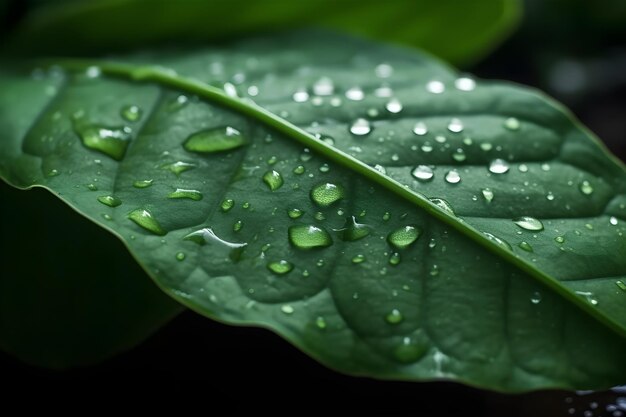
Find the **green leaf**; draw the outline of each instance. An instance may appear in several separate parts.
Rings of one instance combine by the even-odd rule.
[[[3,270],[0,276],[0,348],[31,364],[54,368],[63,368],[91,364],[133,347],[182,310],[181,306],[165,296],[145,278],[145,274],[117,239],[76,213],[48,192],[37,190],[26,193],[10,188],[3,183],[0,186],[0,199],[3,203],[0,213],[1,244],[3,249]]]
[[[37,9],[24,20],[12,38],[12,51],[55,53],[65,55],[72,53],[92,54],[96,50],[145,48],[145,44],[174,39],[203,40],[223,39],[248,33],[309,25],[319,25],[379,39],[420,47],[442,58],[458,64],[474,62],[499,44],[518,23],[521,8],[518,0],[482,0],[470,2],[460,2],[452,0],[396,0],[389,2],[370,0],[310,0],[288,1],[233,0],[229,1],[169,0],[93,0],[89,1],[50,2],[47,6]],[[137,30],[137,22],[141,22],[141,30]]]
[[[34,77],[7,72],[0,80],[0,124],[4,136],[0,146],[0,175],[16,187],[47,186],[99,225],[116,232],[155,281],[181,303],[209,317],[229,323],[269,327],[329,367],[353,374],[412,380],[447,379],[503,391],[555,388],[601,388],[623,382],[625,377],[626,293],[621,287],[626,269],[624,226],[626,175],[622,166],[560,106],[536,92],[499,82],[474,81],[418,53],[343,37],[307,32],[263,38],[199,50],[147,52],[111,63],[92,61],[56,61],[49,72],[36,71]],[[127,117],[131,105],[141,117]],[[172,198],[173,193],[188,193],[190,198]],[[98,178],[98,191],[88,188]]]

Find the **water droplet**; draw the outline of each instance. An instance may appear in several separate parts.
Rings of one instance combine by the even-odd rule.
[[[554,238],[555,242],[559,243],[560,244],[564,243],[565,241],[564,237],[562,236],[558,236]]]
[[[459,174],[456,170],[450,170],[445,176],[445,181],[450,184],[457,184],[461,182],[461,178]]]
[[[446,200],[439,198],[429,198],[429,201],[441,209],[454,216],[455,216],[455,213],[452,207]]]
[[[117,127],[109,127],[100,125],[90,124],[80,118],[73,118],[73,127],[74,131],[80,138],[84,146],[95,151],[102,153],[116,160],[121,160],[124,156],[130,140],[130,135],[127,128]]]
[[[293,169],[293,173],[297,175],[300,175],[304,173],[305,171],[305,170],[304,166],[300,165]]]
[[[426,125],[422,122],[417,122],[414,127],[413,129],[413,133],[419,136],[422,136],[428,133],[428,129]]]
[[[400,228],[390,233],[387,237],[388,242],[393,246],[399,249],[404,249],[408,247],[414,243],[419,238],[421,234],[421,230],[417,227],[408,225]]]
[[[315,321],[316,326],[321,330],[322,330],[326,329],[327,325],[327,324],[324,318],[320,316],[318,316]]]
[[[518,247],[527,252],[534,252],[533,248],[532,247],[528,242],[524,241],[523,241],[518,244]]]
[[[133,122],[137,121],[141,118],[142,112],[140,108],[138,106],[134,105],[128,105],[130,106],[125,106],[121,111],[121,115],[126,121]]]
[[[203,228],[188,234],[182,238],[186,240],[192,241],[200,245],[203,245],[207,243],[217,243],[228,248],[238,250],[234,253],[239,253],[248,243],[239,243],[226,241],[217,236],[214,231],[210,228]]]
[[[528,216],[522,216],[512,220],[516,225],[523,229],[531,231],[540,231],[544,229],[544,227],[541,221],[535,218]]]
[[[598,301],[595,297],[595,296],[592,292],[580,291],[575,291],[576,294],[581,296],[585,298],[591,305],[598,305]]]
[[[224,199],[221,203],[220,207],[223,212],[227,212],[233,208],[235,203],[236,202],[232,199]]]
[[[128,214],[128,218],[141,227],[157,235],[164,235],[167,233],[161,226],[149,210],[145,209],[135,209]]]
[[[91,183],[87,185],[87,188],[91,191],[97,191],[98,189],[97,185],[96,185],[92,183]]]
[[[385,167],[381,165],[377,164],[375,166],[374,164],[374,169],[375,169],[379,172],[384,175],[387,173]]]
[[[404,318],[401,312],[397,309],[393,309],[390,313],[388,313],[385,317],[386,322],[390,324],[398,324],[402,322]]]
[[[506,128],[510,130],[518,130],[520,127],[520,123],[518,119],[513,117],[509,118],[507,118],[504,122],[505,129]]]
[[[185,189],[177,188],[176,190],[168,195],[168,198],[173,199],[190,199],[196,201],[202,200],[203,196],[200,191],[191,189]]]
[[[85,75],[89,78],[96,78],[100,76],[101,74],[101,69],[97,66],[89,66],[85,71]]]
[[[313,94],[320,96],[328,96],[333,94],[334,90],[334,83],[329,77],[323,77],[314,83],[313,88]]]
[[[330,168],[328,164],[324,163],[319,167],[319,171],[323,173],[326,173],[330,171]]]
[[[492,234],[487,232],[483,232],[483,233],[490,241],[494,242],[500,246],[501,247],[508,250],[512,250],[512,249],[509,243],[502,239]]]
[[[288,210],[288,216],[292,219],[296,219],[301,217],[304,213],[302,210],[295,208],[293,208]]]
[[[304,249],[323,248],[332,245],[333,241],[329,233],[325,230],[319,227],[310,225],[296,225],[289,227],[288,232],[290,242],[296,247],[300,249]]]
[[[535,291],[531,296],[530,300],[532,304],[538,304],[541,302],[542,298],[541,294],[539,292]]]
[[[358,87],[353,87],[349,89],[345,92],[345,94],[346,98],[353,101],[360,101],[364,99],[364,92]]]
[[[552,201],[556,198],[555,197],[553,193],[549,191],[546,195],[546,199],[550,201]]]
[[[510,168],[508,164],[505,160],[499,158],[492,161],[491,162],[488,169],[491,173],[498,174],[503,174],[508,172]]]
[[[104,213],[106,214],[103,214],[102,217],[106,220],[110,220],[108,221],[112,220],[112,217],[108,214]]]
[[[389,101],[385,106],[386,110],[391,113],[396,114],[401,112],[403,108],[402,104],[399,100],[394,98]]]
[[[518,170],[523,173],[529,172],[528,171],[529,169],[527,165],[525,164],[521,164],[518,166]]]
[[[585,180],[580,183],[579,186],[580,191],[585,195],[590,195],[592,194],[594,190],[590,183],[588,183],[590,182]]]
[[[352,124],[349,129],[352,134],[359,136],[367,135],[368,134],[372,131],[372,128],[368,120],[361,118],[357,118]]]
[[[304,89],[300,89],[295,91],[292,97],[295,102],[301,103],[305,102],[309,99],[309,95],[307,91]]]
[[[619,280],[614,283],[618,286],[617,287],[624,291],[626,291],[626,283],[620,280]]]
[[[464,127],[462,123],[459,119],[455,118],[453,118],[450,122],[447,127],[449,131],[454,133],[458,133],[463,131]]]
[[[243,225],[243,222],[241,220],[237,220],[233,225],[233,231],[238,232],[242,229]]]
[[[149,180],[138,180],[133,182],[133,187],[138,188],[140,189],[149,187],[153,184],[153,180],[151,179],[147,179]]]
[[[486,151],[484,152],[490,151],[493,147],[493,145],[489,142],[482,142],[480,145],[481,150]]]
[[[178,261],[183,261],[186,257],[185,253],[181,252],[177,252],[175,256]]]
[[[609,220],[610,224],[613,225],[617,225],[618,223],[618,219],[616,217],[612,216],[611,216]]]
[[[415,341],[412,341],[410,337],[404,337],[402,343],[395,348],[394,352],[394,356],[397,361],[408,364],[416,362],[420,359],[426,354],[428,349],[428,345],[424,343],[419,343]]]
[[[435,137],[435,141],[442,144],[446,142],[446,137],[442,135],[438,135],[436,136]]]
[[[489,203],[493,200],[494,196],[494,194],[492,190],[488,188],[485,188],[481,190],[482,195],[486,202]]]
[[[367,237],[371,232],[371,227],[367,225],[356,222],[356,217],[352,216],[347,218],[345,223],[342,229],[338,229],[341,233],[341,238],[345,241],[354,241]]]
[[[427,142],[421,146],[421,150],[426,153],[428,153],[432,151],[433,149],[432,145]]]
[[[463,149],[459,148],[452,154],[452,157],[455,161],[460,162],[462,162],[466,160],[466,156]]]
[[[352,259],[352,263],[355,264],[359,264],[365,262],[366,258],[365,256],[361,254],[356,254]]]
[[[167,169],[171,171],[173,173],[178,176],[182,173],[189,170],[193,169],[197,166],[195,164],[181,161],[179,161],[174,163],[168,164],[163,166],[163,169]]]
[[[294,309],[291,305],[284,305],[282,306],[281,307],[281,311],[285,314],[289,315],[293,314],[295,310]]]
[[[314,218],[319,221],[322,221],[326,219],[326,216],[321,212],[319,211],[314,214]]]
[[[122,201],[118,198],[112,195],[107,195],[103,196],[99,196],[97,199],[99,202],[110,207],[116,207],[122,204]]]
[[[383,215],[382,219],[385,221],[386,221],[390,220],[391,216],[392,215],[388,212],[385,212]]]
[[[376,76],[380,78],[387,78],[391,76],[393,72],[393,68],[391,65],[387,64],[380,64],[376,66],[375,71]]]
[[[330,183],[323,183],[318,185],[317,185],[312,189],[310,193],[310,197],[314,203],[322,207],[327,207],[333,204],[338,201],[344,197],[344,192],[343,188],[337,185]]]
[[[433,171],[429,166],[424,165],[420,165],[415,168],[414,168],[412,172],[412,176],[416,178],[418,180],[424,182],[432,180],[434,176],[434,172]]]
[[[398,265],[401,261],[401,257],[399,253],[395,252],[393,253],[392,253],[388,261],[390,265],[394,266]]]
[[[543,163],[541,166],[541,168],[542,170],[548,172],[546,171],[550,171],[551,167],[550,164],[546,163]]]
[[[426,90],[431,93],[436,94],[440,94],[444,92],[445,90],[445,85],[440,81],[433,80],[433,81],[428,82],[426,85]]]
[[[246,138],[236,129],[229,126],[221,127],[204,130],[191,134],[184,142],[183,146],[188,152],[205,153],[211,153],[227,151],[241,147],[247,144]]]
[[[184,95],[179,95],[178,97],[169,104],[168,109],[171,111],[175,111],[179,110],[185,106],[189,101],[188,97]]]
[[[462,77],[455,80],[455,86],[458,90],[467,92],[470,91],[474,90],[476,86],[476,82],[473,79],[465,77]]]
[[[268,186],[271,191],[274,191],[278,189],[283,185],[284,181],[280,173],[274,170],[272,170],[265,173],[262,178],[263,182]]]
[[[273,273],[277,275],[284,275],[292,271],[294,267],[293,264],[285,260],[281,260],[276,262],[271,262],[267,264],[267,268]]]

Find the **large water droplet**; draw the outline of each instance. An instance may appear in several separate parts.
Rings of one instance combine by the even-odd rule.
[[[390,233],[387,237],[388,242],[393,246],[399,249],[404,249],[408,247],[414,243],[420,237],[421,233],[421,229],[415,226],[408,225],[400,228]]]
[[[487,232],[483,232],[484,235],[491,241],[495,243],[501,247],[508,250],[512,250],[512,249],[509,243],[502,239],[492,234]]]
[[[221,203],[220,207],[223,212],[227,212],[231,210],[234,206],[235,202],[233,199],[224,199]]]
[[[452,207],[446,200],[439,198],[429,198],[429,201],[436,205],[438,207],[450,214],[454,216],[455,216],[455,213]]]
[[[385,106],[386,110],[391,113],[396,114],[401,112],[403,108],[403,106],[399,100],[394,98],[389,101]]]
[[[491,173],[498,174],[503,174],[509,171],[510,168],[508,164],[505,160],[499,158],[492,161],[491,162],[488,169]]]
[[[141,227],[157,235],[165,235],[167,232],[163,229],[159,223],[150,211],[146,209],[135,209],[128,214],[128,218]]]
[[[103,196],[99,196],[97,199],[99,202],[110,207],[116,207],[122,204],[122,201],[118,198],[112,195],[107,195]]]
[[[393,325],[398,324],[402,322],[404,318],[401,312],[397,309],[393,309],[390,313],[388,313],[385,317],[386,322]]]
[[[332,245],[333,241],[329,233],[325,230],[319,227],[310,225],[295,225],[289,227],[288,232],[290,242],[296,247],[300,249],[304,249],[323,248]]]
[[[450,170],[445,176],[445,181],[450,184],[457,184],[461,182],[461,178],[459,174],[456,170]]]
[[[262,178],[264,183],[268,186],[270,190],[274,191],[278,189],[283,185],[284,181],[280,173],[274,170],[272,170],[265,173]]]
[[[516,225],[523,229],[531,231],[540,231],[544,229],[544,227],[541,221],[535,218],[527,216],[522,216],[512,220]]]
[[[351,124],[350,129],[349,129],[352,134],[359,136],[361,136],[369,134],[372,130],[372,128],[368,120],[362,118],[358,118]]]
[[[247,144],[246,138],[236,129],[226,125],[226,127],[212,128],[194,133],[187,138],[183,145],[187,151],[199,153],[212,153],[226,151],[238,148]]]
[[[292,271],[294,267],[293,264],[285,260],[280,260],[275,262],[271,262],[267,264],[267,268],[273,273],[277,275],[284,275]]]
[[[338,201],[344,197],[344,191],[342,187],[331,183],[324,183],[316,186],[312,189],[310,193],[310,197],[314,203],[322,207],[327,207],[333,204]]]
[[[416,178],[418,180],[424,182],[432,180],[434,176],[434,172],[433,171],[429,166],[424,165],[420,165],[415,168],[414,168],[412,172],[412,176]]]
[[[149,187],[153,184],[153,180],[152,179],[149,179],[145,180],[138,180],[133,182],[133,187],[138,188],[140,189]]]
[[[618,219],[616,217],[612,216],[611,216],[609,220],[609,223],[614,226],[618,224]]]
[[[121,116],[126,120],[130,122],[134,122],[139,120],[140,119],[142,114],[141,110],[138,106],[134,105],[128,105],[130,106],[125,106],[121,111]]]
[[[343,228],[338,230],[341,232],[341,238],[345,241],[355,241],[363,238],[367,236],[371,233],[371,227],[367,225],[356,222],[356,217],[352,216],[347,218]]]
[[[113,127],[109,127],[100,125],[90,124],[79,118],[73,120],[73,128],[75,132],[80,138],[84,146],[88,148],[104,154],[116,160],[121,160],[124,156],[130,140],[129,128]]]
[[[177,188],[176,190],[168,195],[168,198],[173,199],[190,199],[196,201],[202,200],[203,196],[200,191],[191,189],[185,189]]]

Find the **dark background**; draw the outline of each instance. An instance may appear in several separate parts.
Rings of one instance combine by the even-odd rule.
[[[25,411],[36,406],[66,410],[87,399],[93,405],[85,412],[110,408],[122,412],[121,403],[128,399],[141,408],[164,411],[171,406],[186,414],[188,406],[199,407],[203,413],[221,415],[233,413],[295,415],[379,415],[519,417],[598,416],[620,416],[615,405],[620,392],[579,393],[544,391],[521,395],[502,395],[450,383],[412,383],[386,382],[340,375],[323,367],[267,330],[231,327],[211,321],[186,311],[137,348],[92,367],[62,372],[49,371],[28,366],[0,353],[0,398],[3,408],[15,403]],[[546,1],[526,1],[526,15],[519,30],[486,60],[467,70],[480,77],[511,80],[540,88],[563,102],[622,159],[626,160],[626,1]],[[87,232],[102,233],[89,221],[74,215],[68,227]],[[20,193],[1,183],[0,202],[17,199]],[[36,190],[56,210],[69,210],[54,198]],[[20,15],[21,7],[13,6],[11,21]],[[124,251],[120,243],[111,238],[111,244]],[[65,242],[64,251],[72,251],[71,242]],[[12,261],[1,257],[2,263]],[[18,217],[14,221],[27,221]]]

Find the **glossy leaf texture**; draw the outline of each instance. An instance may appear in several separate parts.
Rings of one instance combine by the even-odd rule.
[[[2,183],[0,187],[0,222],[3,270],[0,276],[0,349],[32,365],[59,369],[93,364],[133,347],[141,342],[182,310],[182,306],[169,298],[148,280],[144,272],[125,249],[120,241],[83,217],[78,215],[61,201],[45,190],[20,191]]]
[[[95,51],[128,50],[135,48],[145,48],[146,44],[174,39],[192,41],[220,40],[262,31],[317,25],[377,39],[420,47],[446,60],[459,64],[475,62],[500,43],[515,27],[519,19],[521,6],[519,0],[478,0],[470,3],[451,0],[396,0],[389,2],[370,0],[301,0],[297,1],[279,0],[268,1],[258,0],[207,1],[189,0],[103,0],[75,1],[53,1],[31,11],[6,43],[13,52],[31,54],[35,52],[65,56],[69,53],[82,53],[91,54]],[[142,22],[142,29],[137,31],[137,22]],[[111,30],[112,21],[116,29]]]
[[[118,64],[60,61],[48,71],[36,70],[32,75],[6,72],[1,79],[0,113],[2,130],[0,174],[16,187],[46,186],[99,225],[116,232],[159,286],[182,303],[207,316],[224,322],[269,327],[326,365],[347,373],[383,378],[416,380],[449,379],[505,392],[545,388],[604,388],[624,381],[626,374],[625,340],[626,312],[624,233],[625,169],[561,107],[534,91],[504,83],[474,80],[418,53],[334,35],[308,32],[280,35],[187,52],[162,50],[118,59]]]

